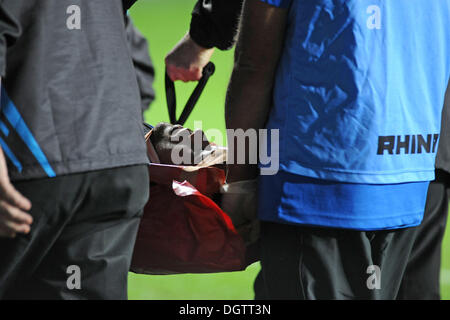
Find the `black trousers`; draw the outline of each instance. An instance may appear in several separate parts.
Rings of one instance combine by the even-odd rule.
[[[420,299],[433,300],[440,300],[440,275],[442,244],[445,231],[448,213],[448,203],[450,184],[450,174],[442,170],[436,170],[436,179],[430,183],[427,196],[427,201],[424,219],[418,229],[417,235],[414,241],[413,247],[397,298],[407,300],[416,300]]]
[[[261,256],[262,274],[258,281],[264,280],[264,284],[255,284],[255,289],[263,287],[264,293],[256,293],[256,299],[275,299],[328,300],[361,299],[369,300],[386,299],[395,299],[398,293],[416,232],[416,228],[411,228],[389,231],[382,231],[364,232],[351,230],[297,226],[263,222],[261,226]]]
[[[149,181],[147,165],[127,167],[39,180],[16,183],[14,187],[31,200],[33,206],[31,211],[34,221],[29,235],[19,235],[14,239],[0,239],[0,298],[5,299],[127,299],[127,277],[139,221],[149,194]]]
[[[262,222],[261,231],[261,260],[262,270],[254,282],[255,299],[435,299],[439,299],[439,281],[441,246],[447,217],[449,174],[438,170],[435,181],[430,184],[424,218],[421,226],[396,230],[364,232],[348,230],[299,226]],[[379,268],[379,288],[374,287],[375,268]]]

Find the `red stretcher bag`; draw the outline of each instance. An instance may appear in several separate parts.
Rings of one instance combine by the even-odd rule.
[[[131,270],[136,273],[149,274],[200,273],[207,273],[244,270],[246,266],[245,261],[245,246],[242,239],[235,229],[230,219],[216,204],[210,197],[214,193],[219,192],[220,187],[225,181],[225,175],[222,169],[211,167],[201,168],[193,172],[186,172],[184,167],[161,165],[151,165],[149,169],[152,182],[149,201],[145,208],[144,213],[139,229],[135,246]]]
[[[247,265],[245,259],[245,243],[234,227],[231,220],[212,199],[215,194],[219,194],[221,186],[225,183],[226,176],[224,170],[214,166],[200,167],[168,165],[154,163],[149,166],[150,180],[150,198],[144,210],[144,214],[139,227],[132,260],[131,271],[143,274],[211,273],[244,270]],[[183,124],[192,110],[205,85],[208,78],[214,71],[214,66],[210,65],[205,69],[207,73],[199,83],[182,115],[180,121],[175,119],[175,104],[173,83],[166,77],[166,87],[170,118],[172,123]],[[149,158],[156,153],[148,140]]]

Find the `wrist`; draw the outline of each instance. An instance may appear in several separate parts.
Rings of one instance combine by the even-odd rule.
[[[227,168],[227,183],[231,183],[246,180],[252,180],[257,178],[259,174],[259,169],[257,165],[237,165],[233,164],[235,165],[228,165]]]
[[[202,41],[202,37],[201,34],[196,34],[192,28],[192,25],[191,28],[188,32],[186,36],[188,37],[191,42],[201,50],[209,50],[214,49],[214,45],[211,43],[207,41]]]
[[[204,47],[196,42],[191,36],[189,32],[188,32],[185,37],[185,41],[188,45],[189,47],[193,49],[193,50],[198,56],[210,53],[211,51],[211,55],[214,50],[214,48],[212,47],[208,48]]]

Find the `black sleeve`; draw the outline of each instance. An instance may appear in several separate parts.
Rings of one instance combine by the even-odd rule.
[[[137,0],[122,0],[124,11],[126,11],[132,7]]]
[[[148,43],[144,36],[138,31],[129,17],[126,17],[126,30],[128,45],[133,62],[141,97],[142,109],[144,112],[148,108],[155,98],[155,92],[153,86],[155,71],[148,49]]]
[[[198,0],[193,10],[190,31],[190,35],[193,40],[202,47],[209,48],[216,47],[221,50],[227,50],[233,47],[236,41],[243,2],[243,0]]]
[[[4,1],[0,0],[0,77],[4,77],[6,69],[6,57],[7,47],[12,45],[16,39],[20,36],[21,30],[18,22],[6,9],[3,4]]]

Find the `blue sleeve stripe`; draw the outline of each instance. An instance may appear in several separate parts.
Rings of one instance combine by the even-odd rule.
[[[288,8],[290,5],[292,1],[293,0],[259,0],[270,5],[281,8]]]
[[[19,173],[22,172],[22,166],[20,162],[17,158],[13,153],[6,143],[1,137],[0,140],[0,144],[6,156],[7,156],[17,169]]]
[[[9,130],[5,123],[2,121],[0,121],[0,129],[6,137],[9,135]]]
[[[56,175],[54,171],[50,165],[47,159],[33,135],[25,123],[19,112],[13,102],[9,98],[4,87],[2,85],[1,92],[1,109],[4,114],[11,125],[13,127],[35,157],[49,177],[55,177]]]

